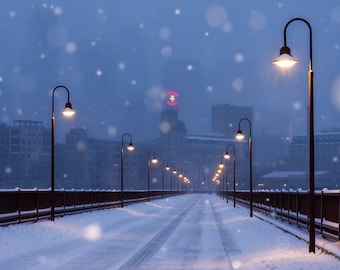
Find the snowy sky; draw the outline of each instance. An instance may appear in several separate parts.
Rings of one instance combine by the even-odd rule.
[[[322,270],[339,269],[340,261],[331,255],[326,255],[317,248],[315,254],[308,254],[308,243],[298,238],[308,239],[308,232],[269,217],[262,217],[278,226],[273,225],[258,218],[259,213],[255,212],[253,218],[249,218],[249,210],[238,206],[234,209],[232,203],[227,204],[215,195],[201,194],[193,194],[131,205],[121,208],[90,212],[56,219],[55,223],[44,221],[32,224],[23,224],[0,228],[0,269],[28,269],[117,269],[123,265],[122,269],[236,269],[297,269]],[[340,242],[334,243],[317,236],[316,243],[340,257]],[[297,237],[278,228],[279,227],[294,233]]]
[[[340,3],[336,0],[298,1],[234,0],[230,1],[180,0],[163,1],[147,0],[108,1],[82,0],[62,1],[20,0],[2,0],[0,14],[0,31],[3,41],[0,45],[0,121],[11,123],[14,119],[42,120],[48,127],[51,107],[50,90],[60,83],[70,88],[72,102],[77,111],[76,118],[66,122],[57,129],[57,133],[73,127],[86,127],[94,138],[119,138],[122,133],[129,131],[142,139],[158,137],[159,131],[159,113],[165,106],[165,91],[172,89],[179,93],[178,107],[180,118],[185,121],[189,133],[209,133],[211,105],[219,103],[254,107],[254,132],[287,133],[292,129],[293,133],[306,132],[307,83],[309,35],[307,27],[302,23],[296,22],[289,27],[288,42],[293,54],[301,63],[291,72],[280,72],[271,62],[278,54],[283,42],[283,28],[287,21],[295,17],[301,17],[309,21],[313,30],[313,48],[315,80],[315,120],[316,132],[324,128],[339,127],[340,93],[339,53],[340,47]],[[61,90],[58,95],[56,108],[63,106],[64,94]]]

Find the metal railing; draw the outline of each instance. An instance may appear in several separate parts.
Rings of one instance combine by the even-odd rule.
[[[254,209],[265,213],[298,226],[304,227],[308,229],[309,223],[308,196],[308,192],[299,190],[294,191],[280,190],[253,190],[253,205]],[[316,229],[325,237],[340,240],[340,190],[325,190],[323,191],[315,191],[315,223]],[[249,191],[235,191],[235,197],[238,203],[249,205]],[[233,197],[234,191],[220,191],[219,194],[224,197]]]
[[[91,210],[108,208],[113,207],[120,207],[122,197],[125,204],[177,195],[185,192],[169,191],[124,191],[124,192],[108,190],[69,190],[64,189],[60,190],[55,190],[54,194],[55,216],[62,216]],[[51,214],[51,191],[44,189],[17,189],[13,190],[0,190],[0,226],[28,222],[33,222],[44,219],[49,219]]]

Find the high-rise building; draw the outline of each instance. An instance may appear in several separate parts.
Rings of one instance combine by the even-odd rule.
[[[241,119],[245,118],[249,119],[252,124],[253,122],[253,107],[240,106],[236,106],[227,104],[218,104],[212,106],[212,115],[211,113],[212,132],[214,133],[227,135],[225,136],[229,139],[234,138],[235,135],[238,129],[238,124]],[[246,125],[245,129],[249,129]]]
[[[2,157],[7,156],[8,160],[5,164],[6,180],[0,185],[8,188],[12,188],[17,186],[33,188],[31,187],[45,188],[49,187],[50,171],[51,147],[50,129],[46,129],[41,121],[15,120],[13,126],[8,127],[7,136],[8,146],[3,145],[1,155]]]

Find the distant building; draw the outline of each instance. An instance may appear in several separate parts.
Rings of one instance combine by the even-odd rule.
[[[213,133],[223,134],[230,139],[234,137],[238,129],[239,122],[242,118],[246,118],[250,120],[251,124],[253,123],[253,108],[244,106],[237,106],[226,104],[218,104],[212,106],[212,110],[211,119],[212,127],[211,129]],[[245,124],[242,122],[241,128],[246,130],[247,134],[249,134],[249,128],[247,123]]]
[[[13,126],[7,126],[3,124],[0,126],[1,138],[0,144],[2,173],[0,175],[0,186],[6,188],[20,187],[27,188],[37,187],[42,188],[46,188],[50,186],[50,178],[51,146],[50,129],[46,129],[41,121],[17,120],[13,122]]]
[[[308,191],[309,183],[309,175],[304,171],[273,171],[273,172],[263,175],[260,180],[254,188],[259,189],[288,189],[292,189],[296,190],[300,188]],[[329,174],[328,171],[315,171],[315,185],[316,189],[321,189],[327,187],[323,184],[325,184],[329,178]]]

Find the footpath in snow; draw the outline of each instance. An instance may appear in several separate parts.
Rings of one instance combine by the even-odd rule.
[[[302,239],[308,239],[308,232],[269,217],[265,217],[255,212],[253,218],[249,218],[249,210],[240,206],[234,209],[232,203],[226,204],[226,201],[213,194],[191,194],[130,205],[123,208],[116,208],[79,214],[56,219],[54,223],[49,221],[42,221],[37,223],[16,225],[0,228],[0,269],[16,270],[33,269],[73,269],[173,269],[309,269],[340,269],[340,242],[332,243],[317,236],[317,244],[330,250],[339,257],[327,254],[318,248],[315,255],[308,253],[308,243]],[[276,226],[280,226],[288,231],[293,231],[298,237],[284,231]]]

